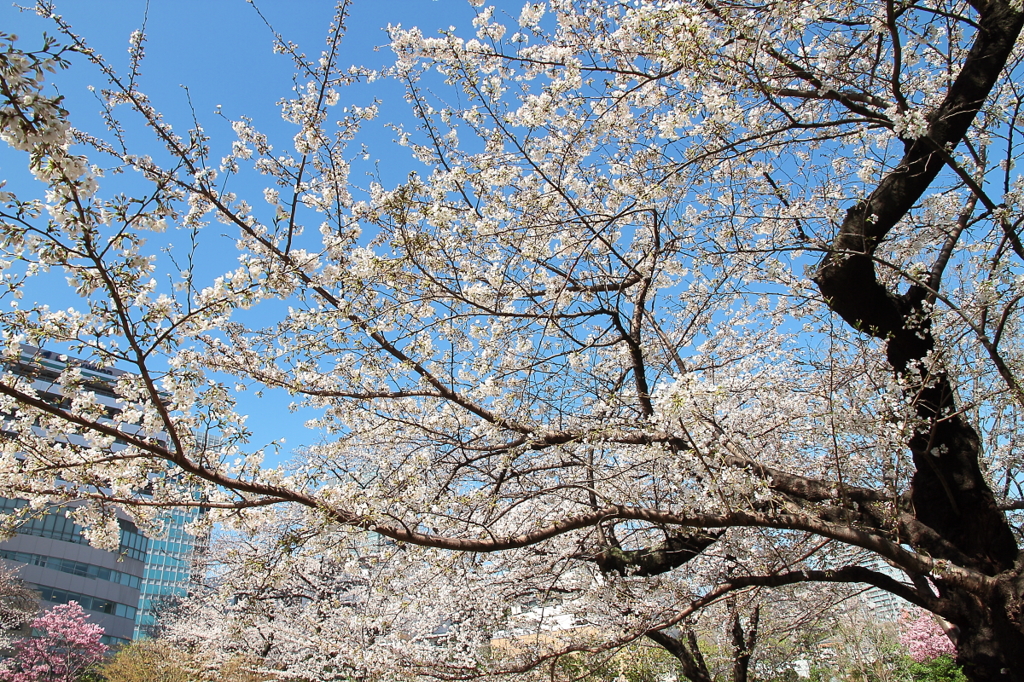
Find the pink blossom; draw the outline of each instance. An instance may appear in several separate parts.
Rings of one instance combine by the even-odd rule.
[[[917,662],[923,662],[931,660],[943,655],[955,656],[956,650],[953,644],[948,637],[930,614],[922,614],[915,618],[909,614],[905,614],[901,620],[902,632],[899,638],[901,643],[908,648],[911,657]]]
[[[4,682],[72,682],[78,679],[85,670],[102,659],[108,648],[100,640],[104,633],[103,628],[97,624],[87,622],[88,617],[77,602],[72,601],[66,604],[54,606],[32,622],[32,628],[42,634],[24,639],[16,643],[14,656],[4,662],[4,667],[0,669],[0,679]]]

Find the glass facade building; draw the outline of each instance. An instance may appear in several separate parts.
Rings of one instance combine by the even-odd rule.
[[[201,512],[195,508],[170,510],[163,516],[164,526],[152,539],[143,535],[127,515],[119,512],[120,545],[115,553],[90,547],[83,533],[83,529],[65,516],[63,508],[53,507],[26,514],[13,530],[17,535],[0,544],[0,559],[18,571],[18,576],[41,595],[44,608],[73,600],[79,602],[95,622],[103,626],[111,643],[123,642],[152,631],[160,610],[168,601],[185,596],[194,580],[201,575],[207,542],[186,532],[187,525],[198,519]],[[71,363],[77,365],[88,387],[111,414],[121,411],[114,388],[122,370],[99,367],[52,352],[23,345],[20,361],[6,365],[5,370],[32,379],[32,385],[40,397],[60,404],[69,400],[59,382],[61,372]],[[0,514],[22,514],[28,511],[24,500],[0,498]],[[77,506],[73,501],[65,507]]]
[[[20,525],[14,538],[0,544],[0,559],[18,571],[18,576],[40,594],[44,606],[77,601],[107,633],[109,642],[114,644],[136,638],[155,635],[160,611],[187,595],[202,578],[208,542],[205,536],[197,537],[186,530],[188,524],[195,522],[202,512],[194,508],[172,510],[163,516],[164,526],[160,534],[148,539],[128,519],[120,519],[121,539],[117,553],[89,547],[82,528],[64,516],[63,510],[54,509],[28,519]],[[16,513],[25,507],[25,501],[0,498],[0,514]]]
[[[192,586],[200,582],[205,569],[205,558],[209,543],[206,536],[199,537],[187,532],[186,528],[200,518],[203,511],[195,508],[172,509],[163,516],[164,528],[160,534],[150,539],[141,588],[135,632],[135,637],[156,636],[160,612],[190,592]]]
[[[83,534],[83,528],[66,517],[63,509],[51,508],[27,518],[17,529],[17,534],[11,539],[0,544],[0,559],[17,571],[17,575],[40,595],[43,607],[76,601],[90,614],[90,620],[103,626],[108,644],[124,643],[132,638],[138,612],[145,561],[148,555],[149,541],[127,517],[117,519],[121,527],[120,545],[116,553],[91,547]],[[0,514],[22,513],[26,505],[25,501],[0,498]]]

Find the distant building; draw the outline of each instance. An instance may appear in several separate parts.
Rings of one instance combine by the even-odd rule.
[[[138,607],[144,566],[149,542],[127,517],[118,519],[121,527],[121,540],[117,553],[91,547],[83,535],[83,529],[65,516],[62,510],[52,509],[19,525],[16,537],[0,544],[0,558],[13,568],[19,568],[18,577],[39,593],[43,604],[61,604],[76,600],[90,615],[92,621],[104,627],[106,644],[124,643],[132,638]],[[0,498],[0,513],[12,513],[24,508],[26,501]]]
[[[870,587],[862,593],[862,600],[873,617],[879,621],[896,622],[903,611],[913,608],[912,605],[890,592],[874,587]],[[888,576],[898,581],[906,580],[906,576],[900,571],[887,563],[878,556],[870,556],[861,563],[864,567]]]
[[[39,591],[44,603],[65,603],[73,600],[97,615],[93,620],[102,625],[112,642],[126,641],[153,630],[160,607],[169,599],[184,596],[195,579],[206,550],[205,542],[184,531],[186,525],[196,520],[201,512],[195,509],[171,509],[165,515],[164,531],[155,539],[145,537],[126,514],[118,513],[122,540],[116,553],[89,547],[80,527],[64,516],[63,510],[54,508],[20,525],[15,538],[0,544],[0,558],[14,566],[21,565],[18,576]],[[88,390],[93,391],[112,417],[121,410],[115,391],[117,378],[126,372],[102,367],[23,344],[19,362],[10,364],[4,369],[31,379],[33,387],[42,398],[59,403],[68,401],[59,377],[70,362],[77,366]],[[0,513],[10,513],[25,507],[26,501],[0,498]]]
[[[149,549],[146,559],[136,620],[135,637],[157,636],[160,612],[178,600],[188,595],[194,586],[201,583],[205,568],[205,558],[208,548],[208,536],[197,536],[187,532],[186,527],[199,519],[204,511],[196,508],[171,509],[162,517],[165,525],[162,534],[149,540]]]
[[[903,611],[913,607],[909,603],[892,593],[866,584],[858,596],[858,600],[866,610],[865,615],[869,615],[874,620],[882,622],[896,622]],[[891,565],[880,556],[872,552],[846,545],[836,553],[834,560],[837,565],[859,566],[884,575],[898,582],[907,582],[908,578],[901,570]]]

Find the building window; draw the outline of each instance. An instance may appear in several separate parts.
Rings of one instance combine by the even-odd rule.
[[[103,580],[138,589],[141,582],[141,577],[119,571],[81,562],[35,554],[0,549],[0,558],[6,559],[20,563],[34,565],[88,578]]]
[[[20,534],[42,537],[81,544],[89,544],[82,532],[83,528],[69,519],[60,511],[52,509],[41,516],[27,518],[18,525],[16,532]],[[119,553],[133,559],[145,561],[148,549],[148,539],[139,533],[133,524],[126,520],[118,519],[121,530]],[[25,500],[0,498],[0,513],[10,513],[24,508],[26,504]]]
[[[134,619],[137,611],[136,607],[126,605],[104,599],[39,585],[34,585],[33,589],[37,590],[44,601],[59,604],[63,604],[73,601],[78,602],[84,609],[130,619]]]

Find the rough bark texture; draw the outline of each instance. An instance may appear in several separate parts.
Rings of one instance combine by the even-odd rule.
[[[648,632],[647,637],[661,646],[679,660],[683,674],[690,682],[713,682],[713,678],[700,651],[697,638],[692,629],[686,629],[678,637],[659,630]],[[746,632],[743,627],[739,612],[730,601],[730,633],[732,649],[731,656],[732,663],[730,678],[731,682],[748,682],[750,662],[757,640],[760,610],[760,605],[755,606],[750,616]]]
[[[960,628],[958,658],[972,680],[1024,680],[1024,636],[1021,619],[1021,564],[1012,531],[980,469],[980,440],[974,427],[962,416],[953,416],[956,407],[953,386],[940,370],[920,371],[935,342],[922,309],[927,292],[916,285],[901,295],[886,288],[876,276],[873,254],[880,243],[920,198],[945,164],[937,150],[958,146],[1001,73],[1021,30],[1022,15],[1004,2],[975,3],[982,17],[972,49],[944,102],[930,118],[929,137],[906,142],[906,152],[899,166],[885,177],[870,196],[849,209],[829,252],[822,262],[814,279],[832,309],[850,325],[885,341],[888,361],[913,398],[920,427],[909,443],[916,469],[909,496],[916,521],[934,532],[922,532],[908,539],[918,550],[998,578],[998,594],[982,594],[946,584],[939,575],[936,580],[944,616]]]
[[[692,630],[685,631],[686,641],[681,637],[674,637],[662,631],[651,631],[647,636],[679,660],[682,668],[683,675],[691,682],[714,682],[700,651],[696,637]]]
[[[756,605],[753,610],[749,619],[747,631],[743,629],[739,612],[734,606],[731,611],[732,623],[731,633],[732,637],[733,657],[732,682],[747,682],[750,662],[757,639],[760,610],[760,606]]]
[[[648,576],[659,575],[682,565],[695,557],[717,540],[721,533],[711,533],[699,531],[689,534],[677,534],[669,535],[664,542],[657,546],[635,550],[626,550],[610,545],[593,559],[603,573],[616,573],[620,575]]]

